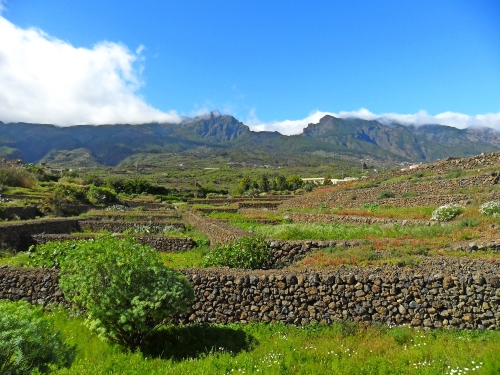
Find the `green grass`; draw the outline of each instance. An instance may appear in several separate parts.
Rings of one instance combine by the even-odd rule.
[[[167,266],[175,268],[198,268],[202,267],[202,262],[203,258],[208,251],[210,251],[209,247],[205,245],[184,252],[172,253],[160,253],[162,259]]]
[[[334,240],[339,239],[343,240],[358,239],[381,238],[433,238],[439,236],[449,235],[456,231],[457,227],[452,225],[444,226],[397,226],[397,225],[385,227],[380,225],[356,225],[335,223],[333,224],[290,224],[268,225],[262,225],[240,221],[230,221],[229,224],[245,229],[254,231],[267,237],[285,240]]]
[[[2,251],[0,249],[0,266],[2,266],[6,265],[10,267],[22,267],[26,265],[29,260],[29,258],[28,253],[24,252],[12,253],[14,252]]]
[[[500,332],[484,331],[425,331],[403,327],[393,328],[377,325],[364,328],[360,325],[347,322],[326,326],[312,325],[302,328],[280,324],[216,325],[197,325],[169,327],[156,334],[142,352],[129,352],[119,347],[103,342],[83,325],[82,317],[71,317],[65,311],[57,310],[47,314],[70,344],[76,344],[77,356],[71,368],[57,371],[53,374],[221,374],[354,374],[359,375],[390,374],[447,374],[452,369],[468,370],[476,374],[498,374],[500,370]]]

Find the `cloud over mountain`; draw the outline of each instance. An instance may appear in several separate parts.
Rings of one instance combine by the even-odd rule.
[[[142,85],[140,73],[142,60],[141,51],[145,48],[141,46],[133,53],[125,45],[104,41],[98,43],[91,48],[77,48],[67,42],[55,38],[36,28],[23,29],[16,26],[0,15],[0,122],[25,122],[48,123],[60,125],[129,123],[164,122],[179,122],[180,118],[175,111],[163,112],[148,105],[137,91]],[[0,12],[4,3],[0,1]]]
[[[410,125],[416,125],[433,124],[446,125],[462,129],[469,127],[488,127],[500,131],[500,112],[496,113],[481,114],[473,116],[452,112],[446,112],[435,115],[431,115],[424,111],[420,111],[415,114],[401,114],[393,113],[375,114],[364,108],[357,111],[342,111],[337,113],[320,111],[315,111],[303,119],[268,122],[262,122],[257,118],[254,108],[248,117],[248,124],[253,131],[277,131],[285,135],[300,134],[305,127],[311,123],[318,123],[320,119],[326,115],[330,115],[341,118],[360,118],[366,120],[378,120],[379,122],[387,124],[393,122]]]

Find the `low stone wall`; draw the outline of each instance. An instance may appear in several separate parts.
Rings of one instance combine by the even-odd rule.
[[[36,234],[47,233],[60,234],[76,232],[81,230],[79,219],[44,219],[31,222],[25,222],[3,223],[0,226],[0,248],[6,248],[15,251],[25,251],[34,243],[31,235]]]
[[[232,213],[236,213],[238,212],[238,208],[229,208],[221,207],[215,206],[217,207],[209,208],[196,208],[194,209],[195,211],[207,214],[209,214],[212,212],[219,212]]]
[[[244,209],[248,208],[259,209],[265,209],[274,210],[281,204],[278,202],[240,202],[242,203],[238,203],[238,209]]]
[[[24,300],[34,304],[41,304],[45,305],[50,303],[65,304],[66,302],[58,284],[58,271],[51,269],[36,269],[14,268],[8,268],[5,266],[0,268],[0,300],[5,299],[15,301]]]
[[[81,220],[80,223],[82,230],[99,231],[105,230],[111,232],[120,233],[132,228],[139,226],[154,226],[163,227],[168,225],[182,230],[186,229],[184,223],[167,221],[118,221],[96,220]]]
[[[247,235],[251,235],[253,233],[238,228],[232,227],[220,221],[214,220],[210,220],[192,212],[188,212],[185,219],[196,229],[205,234],[209,239],[211,245],[218,244],[224,244],[243,237]]]
[[[481,267],[472,262],[445,267],[440,263],[428,270],[424,267],[415,269],[373,268],[339,269],[328,272],[314,272],[298,273],[266,271],[188,270],[183,271],[194,286],[196,299],[193,305],[193,312],[184,320],[191,322],[228,323],[265,322],[282,322],[299,325],[322,322],[327,324],[337,320],[376,322],[394,325],[408,324],[412,326],[433,328],[450,327],[462,329],[500,329],[500,279],[490,270],[481,273]]]
[[[271,269],[282,268],[290,265],[304,258],[309,253],[318,250],[327,248],[342,247],[346,248],[359,246],[364,242],[359,240],[333,240],[317,241],[313,240],[297,241],[269,240],[269,246],[272,250],[271,258],[269,264],[266,268]]]
[[[489,187],[496,185],[500,178],[498,174],[486,174],[465,178],[460,178],[417,183],[406,181],[384,184],[376,187],[366,188],[347,189],[340,187],[335,187],[330,190],[322,192],[315,192],[299,197],[295,199],[286,201],[279,206],[280,209],[299,208],[317,208],[323,205],[331,208],[335,208],[340,206],[350,208],[358,207],[368,203],[391,204],[406,207],[428,205],[438,205],[442,202],[451,202],[455,203],[463,200],[467,200],[469,196],[462,194],[452,194],[462,188]],[[378,199],[383,191],[389,191],[393,193],[396,199]],[[402,195],[406,193],[416,193],[422,196],[420,196],[405,199]]]
[[[161,252],[181,252],[193,249],[197,244],[190,238],[183,238],[162,236],[140,235],[134,235],[134,238],[140,243],[151,247]],[[85,239],[92,239],[97,238],[100,236],[89,234],[74,235],[56,234],[40,234],[32,236],[34,243],[39,244],[55,241],[61,241]]]
[[[229,203],[229,204],[247,201],[260,201],[258,200],[267,201],[282,201],[293,198],[293,195],[286,195],[282,196],[276,195],[265,195],[267,196],[251,197],[247,197],[229,198],[225,199],[221,198],[201,199],[193,199],[188,201],[188,204],[200,204],[219,205]]]
[[[265,209],[249,208],[242,208],[237,211],[242,214],[257,215],[265,215],[271,213],[278,213],[278,211],[264,208]]]
[[[42,216],[42,214],[37,207],[27,206],[6,206],[4,207],[0,207],[0,219],[7,220],[17,219],[24,220],[31,220],[36,218],[36,216]]]
[[[184,322],[214,323],[281,322],[298,325],[322,322],[328,324],[340,320],[375,322],[393,325],[407,324],[412,326],[433,328],[450,327],[461,329],[500,329],[500,280],[498,276],[498,266],[469,259],[436,258],[423,261],[419,267],[402,269],[394,267],[376,268],[340,268],[323,272],[252,271],[219,269],[188,269],[182,271],[193,285],[195,296],[191,312],[180,320]],[[63,303],[63,297],[57,285],[57,271],[49,269],[18,269],[0,268],[0,299],[25,300],[35,303]]]
[[[323,214],[292,212],[287,212],[286,215],[290,218],[292,222],[297,223],[313,224],[316,223],[336,223],[359,224],[397,224],[401,226],[418,225],[423,225],[428,226],[437,224],[434,222],[426,220],[398,219],[378,217],[363,216],[345,215]]]
[[[121,203],[122,204],[128,207],[132,208],[143,207],[146,209],[162,209],[166,207],[167,207],[167,205],[159,203],[151,202],[138,201],[134,201],[122,200]]]
[[[120,221],[129,221],[133,222],[138,221],[145,221],[149,220],[156,221],[160,221],[177,219],[181,219],[182,217],[180,214],[174,211],[170,213],[165,213],[139,212],[128,213],[126,212],[122,213],[114,212],[99,211],[90,213],[92,215],[88,220],[97,220]]]

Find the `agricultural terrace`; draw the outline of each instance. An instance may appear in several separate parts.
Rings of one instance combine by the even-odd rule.
[[[32,329],[59,331],[57,348],[47,372],[65,374],[135,373],[250,374],[318,374],[322,373],[363,374],[492,374],[500,372],[500,234],[500,152],[467,158],[450,159],[404,171],[397,170],[333,186],[302,185],[298,176],[240,176],[224,192],[199,185],[192,191],[169,188],[143,178],[106,180],[99,175],[52,177],[33,166],[3,171],[0,234],[0,307],[7,315],[17,311],[29,322],[46,322]],[[0,359],[0,370],[12,365],[12,357]]]

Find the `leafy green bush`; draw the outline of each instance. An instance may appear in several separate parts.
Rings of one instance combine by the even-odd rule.
[[[131,349],[140,348],[150,334],[173,319],[175,314],[185,312],[194,296],[193,290],[188,280],[179,272],[164,266],[158,252],[148,246],[139,244],[132,238],[117,239],[111,236],[105,236],[98,239],[78,242],[77,246],[67,249],[66,255],[61,261],[60,287],[68,299],[87,311],[86,325],[102,337]]]
[[[35,369],[42,373],[47,373],[50,368],[56,368],[69,367],[74,359],[75,349],[63,342],[59,331],[54,330],[53,325],[45,319],[41,310],[24,301],[14,302],[0,301],[0,373],[7,375],[18,375],[31,374]]]
[[[99,187],[91,185],[88,190],[86,195],[89,201],[95,204],[99,204],[108,203],[116,201],[116,197],[117,195],[115,191],[111,188],[103,187]]]
[[[263,268],[270,260],[271,251],[265,238],[261,236],[246,236],[240,239],[221,246],[216,246],[203,258],[203,267],[214,267],[225,266],[233,268],[256,269]]]
[[[53,268],[51,267],[59,268],[61,261],[65,256],[68,250],[77,248],[82,245],[80,243],[88,240],[70,240],[68,241],[59,241],[49,242],[35,246],[33,245],[29,247],[28,254],[29,259],[27,265],[31,267],[42,268]]]
[[[492,201],[490,201],[485,203],[480,206],[479,211],[483,215],[496,217],[500,215],[500,202]]]
[[[69,184],[56,184],[53,194],[53,198],[61,198],[71,202],[80,201],[86,201],[86,194],[85,190],[81,187],[77,185]]]
[[[437,208],[437,209],[433,211],[432,215],[430,220],[444,222],[444,221],[448,221],[454,218],[459,215],[464,211],[464,207],[458,204],[447,204]]]
[[[136,194],[149,193],[153,187],[151,183],[144,179],[140,178],[137,178],[129,180],[125,180],[123,184],[123,192],[130,195],[131,194]]]
[[[392,191],[386,190],[380,190],[378,198],[380,199],[384,199],[391,198],[395,197],[395,195]]]

